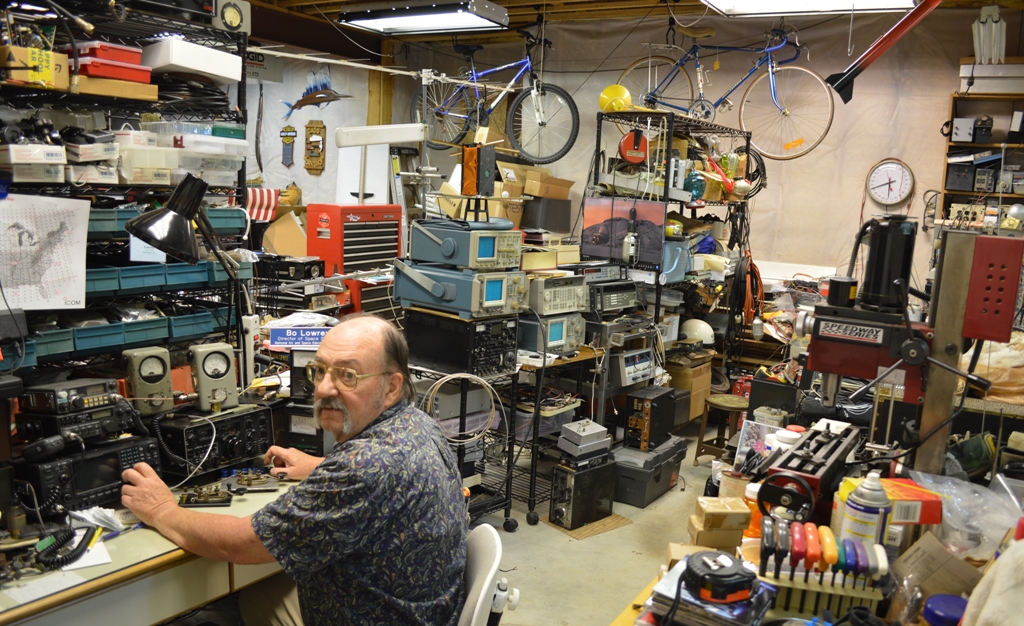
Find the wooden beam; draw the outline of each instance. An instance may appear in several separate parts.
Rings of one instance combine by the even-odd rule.
[[[368,107],[366,124],[370,126],[392,124],[393,114],[394,76],[388,72],[370,71],[368,78]],[[395,46],[393,41],[386,40],[381,43],[381,54],[385,59],[394,53]]]

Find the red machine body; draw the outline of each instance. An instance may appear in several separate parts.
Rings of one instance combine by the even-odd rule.
[[[349,205],[311,204],[307,207],[307,254],[325,260],[325,276],[330,277],[337,273],[348,273],[385,267],[401,254],[401,227],[402,211],[399,205]]]

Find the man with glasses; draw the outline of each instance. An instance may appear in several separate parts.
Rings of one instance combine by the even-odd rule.
[[[297,593],[285,575],[244,591],[239,604],[247,623],[350,624],[456,624],[465,599],[464,578],[467,525],[459,468],[437,422],[412,405],[416,397],[408,369],[408,347],[402,334],[389,322],[374,316],[351,316],[327,333],[306,372],[316,384],[314,414],[317,424],[333,434],[338,444],[322,459],[291,449],[271,447],[265,460],[275,465],[271,473],[302,481],[248,519],[223,516],[178,507],[174,496],[150,467],[143,462],[124,472],[123,503],[144,522],[187,550],[205,557],[245,564],[279,562],[287,575],[297,582]]]

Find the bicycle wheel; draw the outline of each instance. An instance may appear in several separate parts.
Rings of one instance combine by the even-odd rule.
[[[579,130],[579,116],[577,108],[570,95],[561,87],[536,82],[533,89],[527,89],[520,93],[512,103],[506,122],[506,133],[513,148],[519,151],[520,157],[535,164],[546,164],[556,161],[568,153],[574,144]]]
[[[820,143],[829,130],[833,118],[834,102],[830,88],[818,74],[806,68],[793,66],[784,66],[775,71],[776,95],[782,110],[773,102],[768,71],[759,75],[745,92],[739,111],[741,129],[751,132],[751,145],[765,157],[778,160],[794,159],[808,153]]]
[[[437,150],[444,150],[452,148],[439,142],[444,142],[456,144],[460,143],[471,128],[471,115],[474,111],[471,94],[466,90],[457,91],[460,85],[446,82],[434,82],[425,86],[421,84],[416,90],[410,108],[410,119],[412,123],[422,123],[424,98],[426,102],[427,147]]]
[[[689,107],[693,97],[693,89],[692,82],[685,68],[675,68],[676,61],[664,56],[652,56],[640,59],[631,64],[619,77],[618,82],[629,90],[633,105],[643,107],[682,113],[685,108]],[[616,124],[624,135],[630,128]],[[658,90],[663,80],[666,83]]]

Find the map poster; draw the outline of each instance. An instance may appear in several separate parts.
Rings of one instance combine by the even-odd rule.
[[[85,296],[86,247],[90,202],[86,200],[12,194],[0,202],[0,287],[9,307],[27,310],[84,308]]]

